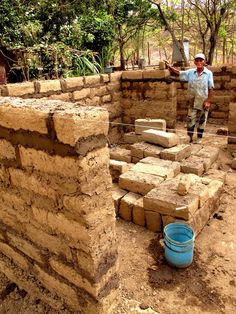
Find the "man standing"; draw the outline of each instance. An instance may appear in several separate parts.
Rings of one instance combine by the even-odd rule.
[[[214,85],[212,72],[205,67],[205,55],[202,53],[197,53],[194,59],[194,63],[196,68],[184,71],[180,71],[173,67],[167,64],[169,71],[179,75],[181,81],[188,81],[188,88],[189,100],[190,106],[188,111],[187,126],[187,132],[190,138],[191,143],[193,140],[194,129],[197,122],[198,123],[197,132],[197,143],[201,143],[204,130],[206,123],[211,102]]]

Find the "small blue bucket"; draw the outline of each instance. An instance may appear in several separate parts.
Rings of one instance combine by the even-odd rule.
[[[165,257],[168,263],[173,266],[180,268],[184,268],[188,266],[192,263],[193,259],[194,242],[195,238],[194,232],[192,228],[188,225],[184,223],[170,223],[164,227],[164,235],[165,253]]]

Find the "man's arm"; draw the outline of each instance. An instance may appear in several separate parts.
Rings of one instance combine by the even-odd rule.
[[[208,97],[204,102],[203,104],[204,108],[204,109],[208,110],[210,108],[213,94],[213,89],[211,88],[212,89],[208,89]]]
[[[176,75],[179,75],[180,73],[181,72],[177,69],[171,66],[170,65],[168,61],[164,60],[165,63],[170,72]]]

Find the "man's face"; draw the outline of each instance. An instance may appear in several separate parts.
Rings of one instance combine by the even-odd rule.
[[[198,69],[202,69],[203,68],[205,64],[205,60],[200,58],[196,58],[194,61],[194,63]]]

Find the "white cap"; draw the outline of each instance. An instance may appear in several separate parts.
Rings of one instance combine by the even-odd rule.
[[[199,53],[195,55],[194,59],[198,59],[197,58],[205,60],[205,55],[203,53]]]

